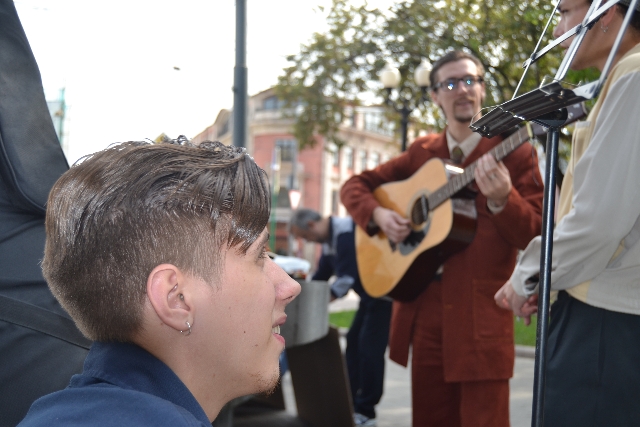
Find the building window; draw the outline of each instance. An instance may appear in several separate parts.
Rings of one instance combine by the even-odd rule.
[[[280,104],[281,104],[280,100],[275,95],[264,99],[263,104],[262,103],[263,110],[276,110],[280,108]]]
[[[377,167],[380,163],[380,157],[379,153],[375,152],[374,152],[372,153],[371,154],[371,167],[373,168]]]
[[[278,139],[275,141],[275,145],[279,150],[281,168],[280,169],[280,178],[283,186],[289,189],[297,188],[296,173],[297,175],[297,141],[294,139]]]
[[[360,170],[363,171],[368,169],[367,164],[367,154],[365,150],[359,152],[359,156]]]
[[[331,209],[332,214],[334,215],[338,215],[339,199],[339,191],[337,190],[332,190]]]
[[[282,162],[290,162],[294,161],[295,156],[297,147],[296,146],[296,140],[290,139],[285,140],[276,140],[276,146],[280,148],[280,158]]]
[[[353,170],[354,166],[354,153],[352,148],[350,147],[345,147],[344,149],[345,153],[345,157],[346,167],[348,169]]]
[[[331,148],[332,164],[333,167],[339,167],[340,163],[340,152],[338,148],[334,146],[334,147]]]
[[[364,115],[364,130],[381,134],[386,135],[393,135],[393,123],[387,121],[381,112],[365,112]]]
[[[381,126],[382,120],[382,115],[378,113],[368,112],[364,114],[364,129],[370,131],[375,132],[379,130]]]

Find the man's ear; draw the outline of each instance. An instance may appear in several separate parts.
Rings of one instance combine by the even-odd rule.
[[[430,96],[433,102],[436,106],[442,110],[442,106],[440,104],[438,100],[438,92],[434,90],[430,90]]]
[[[618,6],[616,4],[615,7],[611,7],[600,17],[601,26],[608,27],[611,23],[613,19],[615,14],[618,10]]]
[[[147,286],[147,295],[152,306],[158,318],[165,324],[178,331],[182,331],[187,329],[187,322],[193,326],[192,296],[187,277],[181,271],[178,267],[170,264],[161,264],[154,268],[148,277]]]
[[[436,91],[432,89],[429,91],[430,97],[433,102],[434,103],[439,106],[438,101],[437,102],[438,96],[437,91]]]

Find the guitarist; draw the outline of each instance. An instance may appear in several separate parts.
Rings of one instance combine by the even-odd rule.
[[[414,300],[406,302],[394,301],[390,337],[390,359],[407,367],[409,350],[412,346],[412,390],[413,426],[476,426],[509,427],[509,379],[512,375],[514,362],[513,315],[496,307],[492,296],[508,278],[515,264],[518,250],[524,248],[532,237],[540,234],[543,186],[534,149],[526,142],[498,164],[487,152],[502,141],[500,137],[484,138],[468,129],[472,118],[478,117],[485,96],[484,67],[477,57],[461,51],[450,51],[434,64],[431,74],[431,98],[442,110],[448,122],[444,132],[417,138],[405,153],[374,169],[354,176],[346,182],[341,191],[341,200],[357,224],[371,235],[381,230],[393,242],[402,242],[410,233],[409,220],[396,212],[382,207],[372,193],[381,184],[407,179],[431,158],[453,159],[461,151],[456,160],[462,168],[478,160],[475,176],[478,192],[475,201],[477,228],[473,241],[464,249],[448,258],[423,292]],[[415,282],[432,279],[415,274]]]

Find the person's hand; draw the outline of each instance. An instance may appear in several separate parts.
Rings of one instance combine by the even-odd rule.
[[[495,295],[494,298],[498,306],[504,309],[512,310],[516,316],[523,318],[526,326],[531,325],[531,315],[537,312],[538,294],[529,297],[521,296],[516,293],[510,281],[507,281]]]
[[[373,219],[374,221],[392,242],[397,243],[402,242],[409,234],[411,230],[410,227],[410,221],[392,210],[378,206],[373,210]]]
[[[477,185],[482,194],[492,203],[494,207],[499,208],[505,205],[512,187],[509,171],[502,162],[497,163],[492,154],[485,154],[478,160],[474,174]]]

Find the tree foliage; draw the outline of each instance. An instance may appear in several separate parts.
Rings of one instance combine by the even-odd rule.
[[[347,106],[361,104],[365,100],[382,99],[384,89],[378,81],[378,74],[388,60],[400,69],[402,79],[398,97],[413,100],[419,96],[419,90],[413,80],[413,73],[424,57],[433,62],[449,49],[464,49],[476,55],[485,65],[487,86],[486,106],[494,106],[512,98],[524,72],[522,65],[534,51],[553,10],[552,2],[537,0],[419,0],[399,2],[384,12],[365,5],[355,6],[344,0],[334,0],[328,19],[329,30],[324,34],[315,33],[309,43],[302,46],[300,52],[287,58],[291,64],[279,79],[276,92],[295,113],[294,133],[302,147],[315,144],[314,135],[319,134],[340,146],[345,142],[339,139],[338,126],[343,120]],[[530,66],[517,95],[521,95],[539,86],[545,76],[553,77],[564,53],[552,51]],[[440,129],[445,124],[436,108],[430,102],[421,104],[412,117],[415,126],[426,125]],[[550,28],[537,49],[544,47],[552,38]]]

